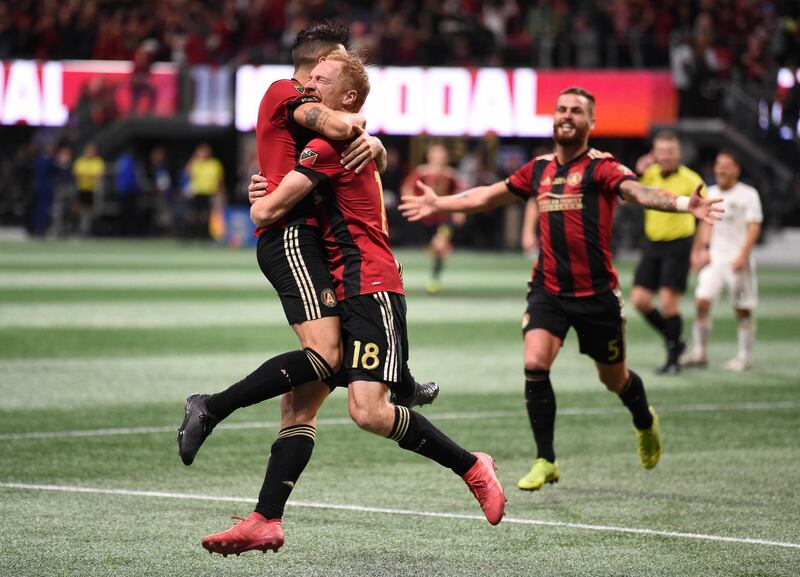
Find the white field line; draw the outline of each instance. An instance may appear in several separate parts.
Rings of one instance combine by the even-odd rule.
[[[745,537],[736,537],[708,534],[603,525],[505,517],[503,523],[508,524],[531,525],[605,532],[621,533],[683,539],[754,545],[761,545],[794,549],[800,549],[800,543],[784,542]],[[0,482],[0,488],[36,491],[46,491],[138,497],[244,503],[252,503],[252,498],[204,495],[155,491],[95,488],[91,487]],[[300,501],[288,501],[288,505],[293,507],[406,516],[453,519],[485,522],[484,516],[478,515],[362,506],[358,505],[334,504]]]
[[[49,431],[0,434],[0,441],[43,439],[93,437],[122,435],[177,433],[177,426],[154,426],[148,427],[110,428],[66,431]],[[658,407],[658,413],[684,413],[730,411],[748,411],[794,409],[800,408],[800,401],[779,401],[777,402],[687,404],[663,405]],[[515,417],[523,416],[524,411],[514,410],[512,411],[487,411],[435,413],[428,415],[435,420],[476,420]],[[626,413],[627,409],[620,407],[567,407],[559,410],[559,416],[605,415]],[[276,421],[249,422],[220,424],[217,430],[242,430],[278,428],[280,424]],[[350,425],[352,421],[348,418],[318,418],[318,426]]]

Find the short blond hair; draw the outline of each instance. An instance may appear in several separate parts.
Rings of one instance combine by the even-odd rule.
[[[360,56],[350,53],[333,52],[325,57],[328,60],[339,62],[342,64],[341,73],[342,80],[345,90],[352,90],[356,91],[357,95],[352,112],[358,112],[363,106],[370,91],[370,84],[364,61]]]

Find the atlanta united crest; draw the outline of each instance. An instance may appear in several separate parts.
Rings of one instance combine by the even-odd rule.
[[[327,307],[332,308],[336,306],[337,300],[334,292],[331,288],[327,288],[320,292],[320,298],[322,303]]]
[[[299,163],[305,165],[314,164],[318,156],[318,154],[309,148],[305,148],[302,152],[299,158]]]

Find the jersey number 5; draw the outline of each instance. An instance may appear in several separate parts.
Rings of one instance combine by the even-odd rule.
[[[608,342],[608,349],[609,353],[608,357],[608,361],[611,362],[617,361],[621,355],[621,350],[619,344],[619,339],[614,339]]]

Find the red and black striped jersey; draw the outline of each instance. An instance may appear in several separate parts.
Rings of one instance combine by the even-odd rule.
[[[533,284],[559,296],[581,297],[599,294],[619,287],[618,274],[613,264],[610,245],[613,219],[621,182],[637,179],[631,170],[614,159],[611,154],[589,148],[580,155],[564,165],[559,163],[554,153],[537,157],[525,164],[505,181],[509,191],[525,199],[535,196],[539,207],[540,254],[533,270]]]
[[[310,141],[301,153],[295,170],[319,180],[315,189],[309,196],[317,207],[317,217],[320,227],[337,293],[339,299],[384,291],[400,294],[404,293],[398,266],[390,247],[387,218],[380,175],[373,160],[359,174],[345,169],[341,162],[341,152],[350,143],[346,141],[332,142],[320,136]]]
[[[256,129],[256,141],[260,172],[268,180],[268,192],[276,190],[285,175],[293,169],[297,161],[299,152],[316,133],[305,128],[295,122],[292,117],[295,108],[305,102],[319,100],[305,95],[303,85],[295,79],[282,79],[271,84],[262,98],[259,108]],[[289,225],[302,224],[317,226],[313,206],[310,201],[305,199],[299,203],[281,220],[267,227],[257,229],[255,235],[259,235],[265,230],[277,230]]]

